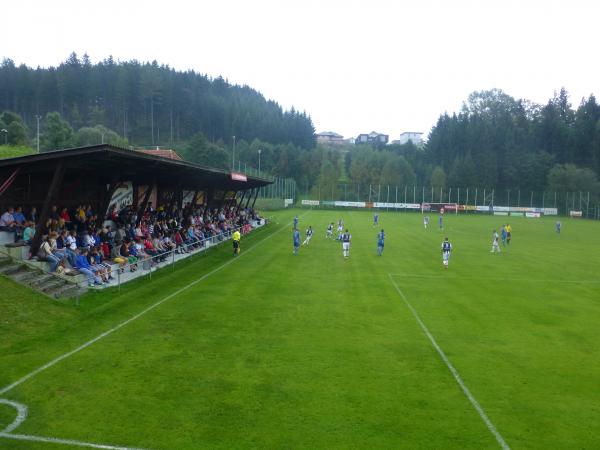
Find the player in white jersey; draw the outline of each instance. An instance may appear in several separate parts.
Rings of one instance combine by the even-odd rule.
[[[423,224],[425,229],[429,228],[428,227],[429,221],[429,216],[427,215],[423,217]]]
[[[338,223],[337,231],[338,237],[337,235],[337,240],[341,240],[343,232],[343,222],[340,218],[340,220]]]
[[[350,245],[351,239],[351,235],[348,231],[348,229],[346,229],[345,233],[343,233],[341,238],[343,247],[343,256],[348,259],[349,255]]]
[[[312,227],[310,225],[306,231],[306,237],[303,243],[302,242],[303,247],[304,245],[308,245],[312,237],[313,233]]]
[[[499,245],[499,236],[496,230],[493,230],[492,240],[493,238],[491,253],[497,252],[498,253],[502,252],[501,251]]]
[[[327,239],[331,238],[333,234],[333,230],[334,226],[333,222],[328,225],[326,233],[326,237]]]
[[[444,264],[445,269],[448,269],[450,255],[452,250],[452,245],[449,241],[447,236],[441,246],[442,254],[443,266]]]

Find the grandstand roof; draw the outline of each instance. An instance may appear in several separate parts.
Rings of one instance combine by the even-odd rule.
[[[242,190],[255,188],[271,184],[271,179],[247,176],[245,181],[239,176],[233,178],[230,172],[180,160],[143,153],[109,145],[97,145],[85,147],[61,150],[0,160],[0,179],[7,177],[18,167],[20,176],[27,174],[32,175],[53,172],[57,163],[63,163],[67,172],[76,172],[79,176],[88,174],[100,183],[110,183],[115,177],[122,181],[132,181],[140,185],[156,182],[161,185],[178,185],[188,190],[210,188],[220,190]]]

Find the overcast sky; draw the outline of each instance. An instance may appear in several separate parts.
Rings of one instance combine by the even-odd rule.
[[[232,83],[248,84],[287,109],[293,106],[310,114],[318,131],[335,131],[347,137],[375,130],[396,139],[403,131],[429,131],[441,113],[458,111],[471,91],[498,88],[515,97],[544,103],[563,86],[569,91],[573,105],[577,106],[583,96],[600,95],[600,67],[599,48],[600,2],[591,0],[539,1],[395,0],[277,0],[163,1],[107,0],[91,2],[78,0],[32,1],[4,2],[0,19],[3,32],[0,55],[34,67],[57,65],[73,51],[80,55],[87,52],[95,63],[111,55],[118,60],[156,61],[178,69],[192,69],[215,77],[221,75]]]

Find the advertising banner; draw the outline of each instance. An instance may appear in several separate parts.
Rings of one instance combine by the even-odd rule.
[[[493,214],[496,216],[508,216],[508,212],[502,211],[495,211]]]
[[[558,213],[558,212],[557,208],[544,208],[543,211],[542,211],[545,216],[548,215],[557,215]]]
[[[319,206],[319,203],[321,203],[317,200],[302,200],[301,204],[303,205],[314,206]]]
[[[364,202],[352,202],[340,201],[336,201],[334,206],[351,207],[362,208],[366,207],[366,203]]]
[[[569,213],[571,217],[581,217],[583,216],[582,211],[577,211],[571,210]]]
[[[486,205],[477,205],[475,208],[476,211],[485,212],[492,212],[492,210],[490,206]]]
[[[516,212],[512,211],[508,214],[511,216],[520,217],[525,217],[523,216],[527,213],[520,212]]]
[[[525,215],[528,218],[540,218],[541,216],[542,215],[538,212],[526,212]]]

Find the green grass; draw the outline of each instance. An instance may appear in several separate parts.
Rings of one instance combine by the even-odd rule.
[[[599,222],[563,220],[563,234],[556,236],[552,219],[512,219],[514,242],[499,255],[490,255],[491,233],[505,218],[485,216],[446,216],[446,230],[423,229],[420,214],[382,213],[380,221],[387,234],[384,256],[375,256],[376,230],[367,211],[287,211],[273,213],[275,223],[243,240],[241,257],[119,330],[39,374],[1,396],[28,405],[29,417],[15,432],[96,443],[162,449],[229,448],[442,448],[475,449],[500,448],[434,349],[391,281],[397,284],[511,448],[600,448],[597,426],[600,421],[600,335]],[[78,306],[53,303],[0,278],[0,388],[127,319],[232,259],[227,245],[149,278],[115,291],[88,294]],[[351,258],[343,260],[339,243],[324,240],[325,224],[342,216],[353,235]],[[289,220],[298,212],[302,229],[310,224],[317,231],[310,245],[292,257]],[[447,233],[455,248],[448,271],[442,268],[439,245]],[[60,448],[52,444],[32,444],[0,438],[0,449]],[[14,411],[0,404],[0,429],[14,419]]]
[[[24,146],[0,145],[0,159],[17,157],[21,156],[25,156],[33,153],[34,152],[32,148]]]

